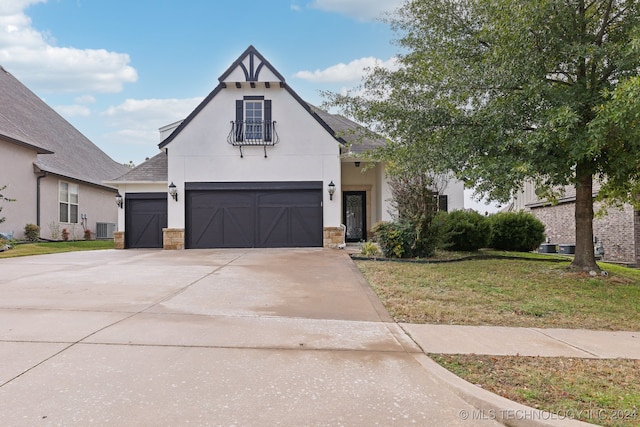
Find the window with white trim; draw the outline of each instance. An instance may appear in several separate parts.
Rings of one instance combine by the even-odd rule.
[[[246,140],[263,140],[263,101],[259,100],[248,100],[244,102],[245,128],[245,136]]]
[[[61,181],[59,184],[59,222],[64,223],[69,223],[78,224],[78,211],[79,189],[77,184],[73,184]]]

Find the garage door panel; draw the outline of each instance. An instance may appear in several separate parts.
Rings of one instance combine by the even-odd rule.
[[[187,204],[187,246],[191,248],[207,248],[218,247],[222,248],[245,247],[252,245],[254,232],[252,227],[248,229],[245,225],[253,222],[255,208],[254,197],[246,192],[238,192],[234,193],[221,191],[199,191],[188,193]]]
[[[289,213],[287,207],[261,207],[258,212],[258,242],[257,247],[286,247],[289,240],[289,229],[288,225],[289,219]]]
[[[255,227],[253,227],[255,220],[255,216],[253,208],[243,207],[235,207],[231,208],[224,208],[224,213],[222,227],[222,232],[223,238],[219,247],[233,248],[252,247],[255,236]]]
[[[127,248],[163,248],[163,234],[162,229],[167,227],[167,211],[166,196],[156,199],[143,198],[141,199],[136,199],[131,196],[126,199],[125,238],[125,243]]]
[[[195,248],[234,247],[273,247],[322,246],[322,190],[279,189],[275,190],[263,189],[252,190],[244,188],[224,190],[192,190],[187,192],[187,247]],[[216,210],[221,211],[211,218]]]
[[[291,208],[291,218],[290,222],[291,226],[291,246],[300,246],[305,242],[316,242],[318,243],[312,246],[322,246],[323,237],[322,218],[322,212],[312,208]]]

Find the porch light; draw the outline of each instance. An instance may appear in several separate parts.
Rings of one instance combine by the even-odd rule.
[[[123,207],[123,197],[118,191],[117,194],[115,196],[115,201],[117,206],[122,209]]]
[[[328,185],[328,192],[330,196],[330,199],[331,201],[335,192],[336,186],[333,182],[332,180]]]
[[[168,187],[168,192],[174,200],[174,201],[178,201],[178,194],[176,185],[172,182],[171,183]]]

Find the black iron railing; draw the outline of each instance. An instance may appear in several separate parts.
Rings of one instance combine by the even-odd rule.
[[[231,121],[231,130],[227,138],[228,143],[232,145],[240,148],[241,158],[243,154],[242,148],[246,146],[260,146],[264,147],[265,158],[267,155],[266,147],[273,146],[278,143],[279,139],[275,126],[277,122],[273,121],[252,120],[248,121]]]

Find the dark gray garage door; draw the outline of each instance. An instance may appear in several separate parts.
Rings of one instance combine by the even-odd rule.
[[[186,183],[186,248],[300,247],[312,247],[323,246],[322,195],[322,182],[281,182],[277,183]]]
[[[167,227],[167,193],[127,193],[125,199],[125,248],[163,248],[163,233],[162,229]]]

